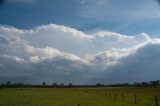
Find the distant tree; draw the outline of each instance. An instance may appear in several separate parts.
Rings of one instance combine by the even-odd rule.
[[[133,85],[133,86],[138,87],[142,86],[142,84],[137,82],[136,81]]]
[[[16,83],[12,85],[15,87],[24,87],[25,84],[23,83]]]
[[[141,86],[142,85],[144,87],[148,86],[148,82],[142,82]]]
[[[46,86],[47,85],[46,82],[42,82],[42,86]]]
[[[55,82],[51,85],[54,87],[57,87],[58,84]]]
[[[127,87],[131,84],[127,83],[121,83],[123,84],[119,84],[119,86]]]
[[[156,81],[151,81],[151,86],[155,87],[158,86],[158,82]]]
[[[160,85],[160,80],[157,80],[157,84]]]
[[[64,83],[62,83],[58,86],[63,87],[64,87]]]
[[[97,82],[96,86],[100,86],[102,84],[98,83]]]
[[[7,86],[11,86],[11,81],[7,81],[6,84]]]
[[[1,89],[2,88],[6,86],[6,84],[2,82],[0,85]]]
[[[104,84],[98,83],[94,86],[101,87],[99,86],[104,86]]]
[[[69,83],[68,86],[71,87],[74,85],[71,83]]]

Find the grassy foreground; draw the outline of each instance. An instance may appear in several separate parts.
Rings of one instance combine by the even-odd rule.
[[[3,89],[0,89],[0,106],[76,106],[80,103],[80,106],[156,106],[155,103],[155,95],[156,95],[160,98],[160,88],[12,88],[8,89],[7,88]]]

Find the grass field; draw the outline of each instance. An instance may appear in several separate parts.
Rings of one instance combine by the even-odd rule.
[[[0,90],[0,106],[76,106],[80,103],[80,106],[156,106],[155,104],[155,100],[154,96],[156,95],[160,97],[160,88],[11,88],[9,89],[5,88]],[[136,101],[135,98],[135,93],[136,95]]]

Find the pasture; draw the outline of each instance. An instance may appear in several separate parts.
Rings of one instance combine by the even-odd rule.
[[[158,103],[160,104],[160,103],[158,99],[160,99],[160,88],[119,88],[115,87],[111,88],[107,87],[108,88],[8,88],[0,89],[0,106],[78,106],[78,104],[81,106],[156,106],[156,98]],[[157,98],[154,97],[157,96]]]

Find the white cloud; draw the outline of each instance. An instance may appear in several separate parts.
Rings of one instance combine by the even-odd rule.
[[[24,62],[26,61],[22,58],[16,56],[12,56],[4,54],[2,55],[0,55],[0,57],[6,58],[7,59],[11,59],[17,62]]]
[[[77,55],[81,57],[85,57],[86,53],[90,54],[95,53],[100,51],[104,51],[112,49],[113,47],[116,48],[123,48],[130,47],[135,45],[146,41],[149,39],[148,35],[143,33],[144,34],[137,35],[136,37],[124,35],[107,31],[99,31],[92,33],[90,33],[86,34],[82,32],[75,29],[63,26],[52,24],[48,24],[50,25],[45,25],[29,30],[23,30],[17,29],[13,27],[7,27],[1,26],[0,29],[1,35],[6,39],[12,39],[17,40],[13,43],[17,43],[18,42],[23,44],[24,46],[26,43],[33,46],[33,47],[40,48],[46,48],[47,46],[53,48],[55,48],[63,52],[66,52],[71,53]],[[33,50],[32,47],[27,47],[28,51],[30,48],[30,51]],[[50,49],[44,49],[47,50],[52,50]]]
[[[92,62],[92,63],[101,64],[105,64],[103,65],[111,63],[115,63],[117,64],[119,60],[121,60],[123,58],[130,57],[128,56],[133,55],[137,53],[137,49],[138,51],[139,49],[144,47],[145,45],[154,43],[156,44],[160,43],[158,39],[153,39],[151,40],[152,39],[148,40],[145,42],[139,44],[132,47],[126,48],[112,48],[112,49],[108,51],[104,51],[91,55],[91,54],[87,56],[88,60]]]
[[[77,30],[69,27],[52,24],[48,25],[40,26],[36,28],[28,30],[24,30],[6,26],[0,26],[0,62],[4,67],[0,66],[1,72],[0,78],[2,81],[9,80],[17,81],[19,79],[24,79],[21,81],[31,81],[34,79],[35,82],[48,81],[50,82],[55,81],[67,82],[84,83],[93,83],[99,81],[106,83],[105,81],[108,80],[111,82],[117,81],[121,79],[121,81],[129,81],[140,80],[155,79],[159,77],[156,73],[160,67],[159,66],[160,60],[159,56],[160,50],[160,39],[151,39],[146,33],[141,33],[135,36],[124,35],[112,32],[106,31],[99,31],[87,33],[87,34]],[[132,76],[128,74],[132,72]],[[138,70],[141,70],[139,74]],[[151,77],[148,75],[152,75]]]
[[[27,46],[26,44],[24,48],[26,52],[31,54],[34,55],[38,55],[38,56],[52,58],[57,56],[61,54],[62,53],[58,50],[47,46],[48,47],[42,48],[36,48],[32,46],[28,45]]]
[[[33,56],[29,57],[29,60],[34,63],[38,62],[39,61],[39,57],[37,56]]]

